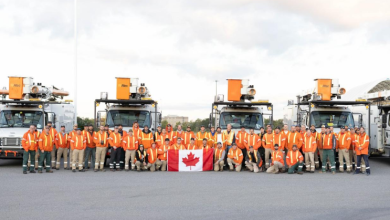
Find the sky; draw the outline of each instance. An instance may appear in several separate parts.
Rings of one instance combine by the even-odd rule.
[[[93,118],[94,100],[100,97],[100,92],[108,92],[110,98],[115,98],[116,77],[137,78],[149,88],[153,99],[157,100],[164,115],[188,116],[191,120],[208,117],[216,90],[215,85],[218,80],[218,93],[227,96],[227,78],[248,79],[257,91],[255,99],[266,99],[274,104],[274,119],[283,118],[283,108],[302,91],[314,88],[314,78],[338,78],[342,87],[348,89],[377,79],[390,78],[390,1],[386,0],[302,0],[298,1],[284,0],[189,0],[185,1],[175,0],[78,0],[77,9],[77,48],[78,116]],[[74,99],[75,82],[74,71],[74,0],[0,0],[0,88],[8,87],[8,76],[33,77],[35,82],[56,86],[70,92],[70,99]]]

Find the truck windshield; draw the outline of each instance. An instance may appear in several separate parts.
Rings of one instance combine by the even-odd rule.
[[[120,110],[112,110],[108,112],[107,117],[107,123],[110,127],[121,124],[122,126],[126,127],[130,127],[132,126],[134,122],[138,122],[140,126],[140,127],[144,127],[146,125],[150,127],[151,126],[150,121],[150,112],[146,111]]]
[[[351,112],[338,112],[330,111],[332,112],[324,111],[313,111],[311,114],[311,123],[315,125],[316,128],[318,128],[322,125],[334,126],[335,128],[343,126],[354,127],[354,122],[353,117]]]
[[[247,128],[260,129],[263,125],[263,118],[261,114],[259,113],[250,113],[230,112],[225,112],[221,114],[220,121],[220,126],[223,130],[227,128],[227,124],[231,124],[233,129],[239,129],[242,125],[246,127]]]
[[[40,111],[32,111],[12,110],[2,110],[0,114],[0,127],[4,128],[9,127],[28,127],[33,124],[38,126],[36,127],[41,128],[43,124],[43,113]]]

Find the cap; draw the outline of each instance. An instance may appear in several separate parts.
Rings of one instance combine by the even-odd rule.
[[[142,144],[140,144],[139,147],[144,147],[144,145]]]
[[[193,138],[189,139],[192,140],[196,140]]]
[[[172,125],[170,124],[168,124],[167,127],[172,127]]]
[[[65,127],[65,125],[61,125],[61,127]]]
[[[321,128],[325,128],[325,125],[321,125]]]
[[[340,129],[346,129],[346,126],[341,126]]]
[[[87,125],[90,127],[93,127],[93,125],[91,124]]]
[[[253,148],[253,146],[249,146],[249,148]]]
[[[170,141],[170,139],[168,138],[166,138],[165,141]]]
[[[292,147],[294,148],[295,146],[297,149],[297,145],[293,145]]]
[[[236,146],[238,144],[234,143],[233,142],[232,146]]]
[[[156,126],[159,127],[161,127],[161,125]]]
[[[244,128],[246,127],[242,125],[241,127],[240,125],[240,128]]]
[[[331,128],[327,125],[324,127],[327,129]]]
[[[119,124],[118,127],[120,126],[123,127],[122,124]]]
[[[275,129],[275,130],[278,129],[280,130],[280,127],[278,125]]]
[[[47,124],[52,124],[52,121],[48,121]]]
[[[279,146],[280,145],[276,144],[273,146],[278,148]]]
[[[81,131],[81,129],[79,128],[77,128],[76,131]]]

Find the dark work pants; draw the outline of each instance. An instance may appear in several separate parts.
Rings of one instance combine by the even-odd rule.
[[[125,152],[123,148],[119,148],[120,150],[120,168],[123,169],[124,169],[125,163],[124,164],[125,158]]]
[[[264,147],[261,147],[258,149],[263,162],[263,163],[262,167],[265,167],[265,161],[264,163],[265,159],[265,151]]]
[[[28,166],[28,164],[29,154],[31,159],[30,171],[33,171],[34,170],[35,158],[35,153],[37,152],[30,150],[26,151],[24,151],[23,154],[23,171],[27,171],[28,169],[27,164]]]
[[[120,168],[119,164],[120,166],[121,149],[120,151],[121,148],[118,148],[116,149],[112,148],[111,151],[110,165],[110,169],[114,169],[114,168],[118,169]]]
[[[96,152],[96,148],[92,148],[86,147],[85,152],[84,164],[84,168],[87,169],[88,167],[88,160],[90,155],[92,156],[91,161],[91,167],[95,167]]]
[[[244,159],[242,161],[242,168],[245,168],[245,158],[247,155],[247,149],[245,148],[240,150],[242,150],[243,157]],[[256,155],[256,152],[255,153]]]
[[[366,171],[369,175],[370,173],[370,168],[368,159],[368,155],[363,154],[361,155],[357,155],[357,166],[356,173],[360,173],[361,163],[361,159],[363,158],[365,162],[366,167]]]

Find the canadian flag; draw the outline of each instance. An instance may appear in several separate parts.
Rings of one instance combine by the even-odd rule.
[[[213,169],[213,149],[204,149],[202,150],[168,150],[168,159],[167,163],[168,171],[181,171],[179,172],[186,171],[208,171]]]

